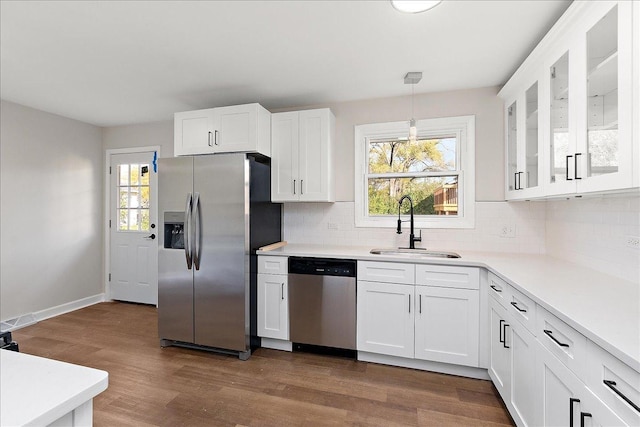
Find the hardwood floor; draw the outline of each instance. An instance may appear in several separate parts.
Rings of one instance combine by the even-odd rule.
[[[46,320],[14,332],[13,336],[23,352],[109,371],[109,388],[94,399],[94,425],[99,426],[462,426],[485,426],[514,425],[491,382],[318,355],[259,349],[245,363],[234,357],[175,347],[160,348],[157,334],[157,317],[155,307],[110,301]]]

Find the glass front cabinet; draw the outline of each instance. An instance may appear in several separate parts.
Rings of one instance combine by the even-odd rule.
[[[505,102],[506,182],[505,196],[507,200],[513,200],[608,191],[620,191],[640,186],[638,165],[640,156],[638,129],[640,88],[639,67],[640,37],[638,27],[640,3],[627,1],[603,1],[599,2],[574,2],[499,93]]]

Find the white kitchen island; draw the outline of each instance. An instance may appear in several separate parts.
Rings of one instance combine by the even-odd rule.
[[[0,426],[91,426],[93,419],[93,398],[105,390],[108,385],[108,373],[104,371],[7,350],[0,350]]]

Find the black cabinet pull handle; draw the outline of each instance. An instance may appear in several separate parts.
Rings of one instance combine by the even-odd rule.
[[[505,322],[503,326],[504,339],[503,343],[503,347],[509,349],[507,348],[511,348],[506,344],[506,327],[510,326],[509,324]]]
[[[569,344],[563,343],[556,339],[553,335],[551,330],[543,330],[544,333],[554,342],[559,346],[562,347],[569,347]]]
[[[522,190],[523,189],[521,179],[521,174],[522,176],[523,172],[518,172],[518,190]]]
[[[591,413],[581,412],[580,415],[580,427],[584,427],[585,425],[585,418],[588,417],[592,418],[592,414]]]
[[[281,286],[281,299],[284,300],[284,283],[282,283]]]
[[[573,178],[570,178],[569,175],[569,158],[573,157],[573,155],[567,155],[566,158],[566,180],[569,181],[569,180],[573,180]]]
[[[580,399],[575,398],[571,398],[569,399],[570,403],[570,410],[569,423],[569,427],[573,427],[574,425],[574,411],[573,407],[574,403],[579,403],[580,401]]]
[[[503,337],[503,324],[506,321],[501,319],[499,323],[499,342],[504,344],[505,340]]]
[[[517,302],[511,302],[510,304],[514,307],[520,312],[527,312],[527,310],[525,309],[520,308],[517,304]]]
[[[615,381],[607,380],[603,380],[603,383],[621,398],[633,408],[638,412],[640,412],[640,407],[630,400],[630,399],[617,389]]]
[[[575,153],[574,162],[574,178],[577,180],[583,179],[580,177],[578,177],[578,156],[582,155],[582,153]]]
[[[502,292],[502,290],[498,288],[494,285],[490,285],[490,286],[495,292],[500,293]]]

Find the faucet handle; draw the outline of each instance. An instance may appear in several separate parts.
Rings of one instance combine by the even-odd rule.
[[[421,239],[422,235],[421,237],[421,230],[421,229],[417,231],[419,231],[419,235],[418,237],[414,237],[414,242],[419,242],[423,241]]]

